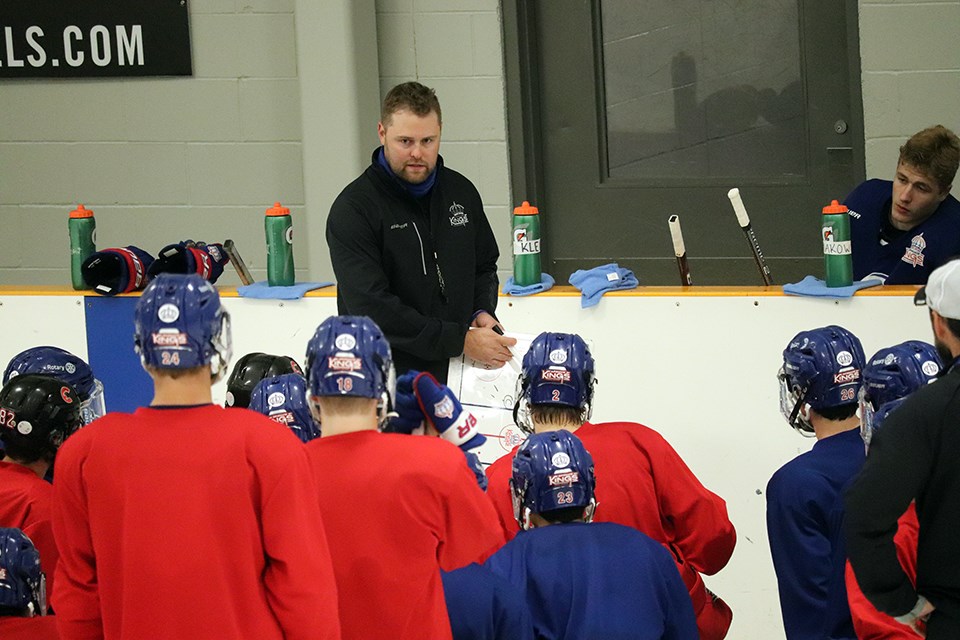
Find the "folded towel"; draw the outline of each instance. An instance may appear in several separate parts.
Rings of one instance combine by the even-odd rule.
[[[507,282],[503,286],[502,291],[506,294],[516,296],[525,296],[534,294],[549,290],[555,283],[554,278],[546,273],[542,273],[540,283],[524,286],[516,285],[512,276],[508,278]]]
[[[581,303],[582,308],[592,307],[598,304],[603,294],[608,291],[620,289],[632,289],[638,286],[638,280],[631,270],[619,267],[616,262],[586,270],[577,270],[569,277],[569,283],[582,292]]]
[[[246,285],[238,287],[238,294],[242,297],[265,299],[293,300],[302,298],[306,292],[317,289],[333,285],[333,282],[312,282],[296,283],[290,286],[269,286],[266,281],[261,281],[250,285]]]
[[[870,278],[859,281],[854,281],[851,286],[839,287],[827,287],[825,281],[810,274],[799,282],[782,285],[785,294],[817,297],[836,298],[850,298],[858,290],[883,284],[882,280]]]

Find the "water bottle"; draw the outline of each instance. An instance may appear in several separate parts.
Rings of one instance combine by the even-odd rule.
[[[71,253],[71,275],[73,290],[86,290],[92,288],[83,281],[82,264],[87,257],[96,252],[96,224],[93,211],[86,209],[80,203],[77,208],[70,212],[68,223]]]
[[[852,259],[850,225],[847,206],[840,204],[837,200],[833,200],[830,205],[823,208],[822,234],[826,281],[827,287],[843,287],[852,285]]]
[[[269,286],[292,286],[295,281],[293,250],[293,235],[292,220],[289,209],[276,202],[273,207],[267,209],[265,217],[265,230],[267,246],[267,277]]]
[[[519,286],[528,286],[541,283],[540,236],[540,225],[539,212],[537,208],[524,201],[521,206],[514,208],[512,228],[514,262],[513,275],[514,283]]]

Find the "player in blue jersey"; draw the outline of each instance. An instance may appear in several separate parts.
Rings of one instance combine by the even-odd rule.
[[[849,209],[854,277],[859,280],[868,277],[879,278],[887,284],[924,284],[932,271],[960,252],[960,202],[949,193],[960,162],[960,139],[948,128],[938,125],[923,130],[911,137],[902,147],[893,181],[874,179],[865,181],[846,197],[845,203]]]
[[[592,458],[575,435],[564,430],[531,435],[520,447],[513,459],[511,484],[517,520],[523,530],[484,564],[493,572],[507,579],[523,593],[533,620],[535,636],[554,639],[607,638],[695,640],[699,637],[691,601],[672,556],[660,543],[632,528],[612,523],[593,523],[595,479]]]
[[[783,623],[787,640],[855,640],[844,581],[846,555],[843,534],[843,491],[864,464],[865,451],[857,417],[858,397],[865,358],[859,339],[841,326],[828,326],[798,333],[783,352],[783,365],[779,373],[781,412],[793,428],[818,440],[811,450],[798,456],[781,467],[767,484],[767,527],[773,562],[777,577]]]

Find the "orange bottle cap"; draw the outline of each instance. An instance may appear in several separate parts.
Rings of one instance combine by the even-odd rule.
[[[844,213],[848,213],[848,208],[834,199],[830,205],[823,207],[822,212],[824,215]]]
[[[514,208],[514,215],[539,215],[538,207],[530,205],[528,201],[523,201],[521,205]]]
[[[282,206],[280,202],[275,202],[273,207],[266,209],[266,216],[281,216],[290,215],[290,210],[287,208]]]
[[[93,217],[94,213],[92,210],[86,209],[85,210],[84,205],[80,204],[76,207],[78,208],[70,212],[69,217],[72,218],[88,218]]]

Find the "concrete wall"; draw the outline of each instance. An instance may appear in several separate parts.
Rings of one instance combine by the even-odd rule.
[[[960,130],[960,49],[957,44],[960,27],[960,3],[956,0],[925,0],[921,2],[905,0],[860,0],[860,42],[867,177],[891,179],[900,147],[908,136],[928,126],[942,124],[956,132]]]
[[[232,236],[257,277],[265,276],[265,252],[262,225],[263,210],[278,199],[293,210],[295,225],[302,224],[304,197],[301,156],[301,124],[293,0],[194,0],[189,7],[194,73],[191,78],[109,79],[3,81],[0,88],[0,282],[69,284],[66,216],[76,203],[82,202],[97,213],[99,247],[135,244],[155,255],[163,245],[186,238],[218,242]],[[238,282],[231,269],[223,282]],[[297,259],[308,247],[297,244]]]
[[[361,171],[374,144],[378,96],[395,83],[414,78],[436,88],[444,109],[442,153],[447,163],[475,180],[501,246],[503,276],[510,267],[507,243],[510,211],[525,194],[511,194],[508,169],[500,7],[498,0],[324,0],[193,0],[190,5],[194,68],[193,78],[2,81],[0,94],[0,283],[68,284],[66,214],[80,201],[97,212],[100,247],[135,244],[155,254],[165,244],[187,238],[214,241],[233,237],[257,278],[264,278],[265,254],[261,218],[264,209],[278,199],[294,211],[298,280],[331,276],[323,232],[327,208],[343,184]],[[960,1],[859,0],[867,175],[888,178],[902,139],[935,122],[960,130],[960,50],[954,45],[960,26]],[[221,283],[237,284],[236,276],[228,269]]]
[[[436,89],[443,113],[441,153],[446,164],[472,179],[483,198],[485,210],[499,243],[501,281],[510,275],[510,218],[513,208],[523,196],[511,199],[507,150],[501,26],[498,0],[376,0],[381,95],[400,82],[416,80]]]

